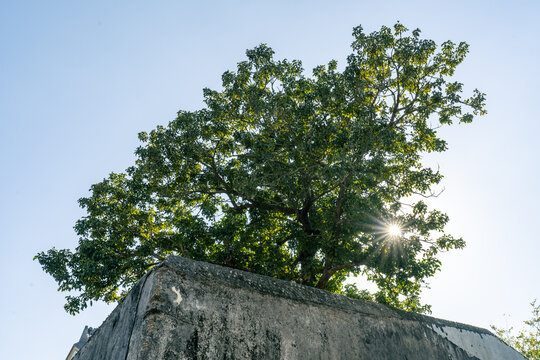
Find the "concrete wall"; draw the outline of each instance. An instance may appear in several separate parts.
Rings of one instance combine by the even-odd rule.
[[[368,359],[525,359],[521,355],[484,329],[390,309],[379,304],[351,300],[342,296],[284,281],[178,257],[169,257],[166,261],[148,273],[113,312],[74,358],[78,360],[117,359],[127,360],[144,359]]]

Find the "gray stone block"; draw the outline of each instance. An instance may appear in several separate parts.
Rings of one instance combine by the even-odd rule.
[[[366,359],[374,360],[383,359],[525,359],[519,353],[501,341],[487,330],[421,315],[395,310],[379,304],[355,300],[309,287],[211,264],[172,256],[144,276],[110,315],[73,359],[80,360],[117,359],[126,360],[177,359]]]

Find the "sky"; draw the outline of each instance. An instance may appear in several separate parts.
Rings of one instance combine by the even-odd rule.
[[[429,203],[450,216],[448,232],[467,240],[467,248],[443,255],[443,269],[429,281],[430,288],[424,290],[422,300],[432,306],[433,316],[487,328],[491,325],[520,327],[521,321],[530,317],[530,301],[540,297],[540,246],[539,185],[540,121],[538,109],[540,94],[540,43],[537,23],[540,16],[540,2],[520,0],[506,1],[315,1],[107,1],[0,1],[0,230],[0,270],[3,280],[0,295],[0,359],[63,359],[86,325],[98,327],[115,306],[98,303],[74,317],[63,312],[64,294],[57,291],[57,285],[32,257],[50,247],[75,249],[78,240],[72,227],[83,214],[76,200],[89,194],[88,189],[112,172],[121,172],[134,163],[138,132],[149,131],[174,119],[177,110],[199,110],[203,105],[202,88],[220,89],[221,74],[245,59],[245,50],[265,42],[276,51],[276,58],[301,59],[308,75],[313,67],[334,59],[343,65],[350,50],[352,28],[361,24],[368,33],[399,22],[411,29],[421,28],[423,36],[439,43],[448,40],[469,42],[470,54],[456,72],[455,79],[464,83],[465,93],[477,88],[486,93],[488,115],[466,124],[441,129],[440,135],[449,142],[449,151],[425,158],[445,175],[441,185],[445,192]]]

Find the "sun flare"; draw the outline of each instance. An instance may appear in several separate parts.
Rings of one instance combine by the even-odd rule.
[[[390,224],[387,229],[387,231],[390,236],[395,237],[401,236],[402,232],[402,230],[400,226],[395,224]]]

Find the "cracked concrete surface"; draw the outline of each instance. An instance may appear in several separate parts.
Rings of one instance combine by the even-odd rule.
[[[78,360],[117,359],[127,360],[172,359],[372,359],[406,359],[526,359],[502,342],[487,330],[421,315],[394,310],[379,304],[353,300],[313,288],[211,264],[171,256],[165,262],[154,268],[134,287],[74,358]]]

